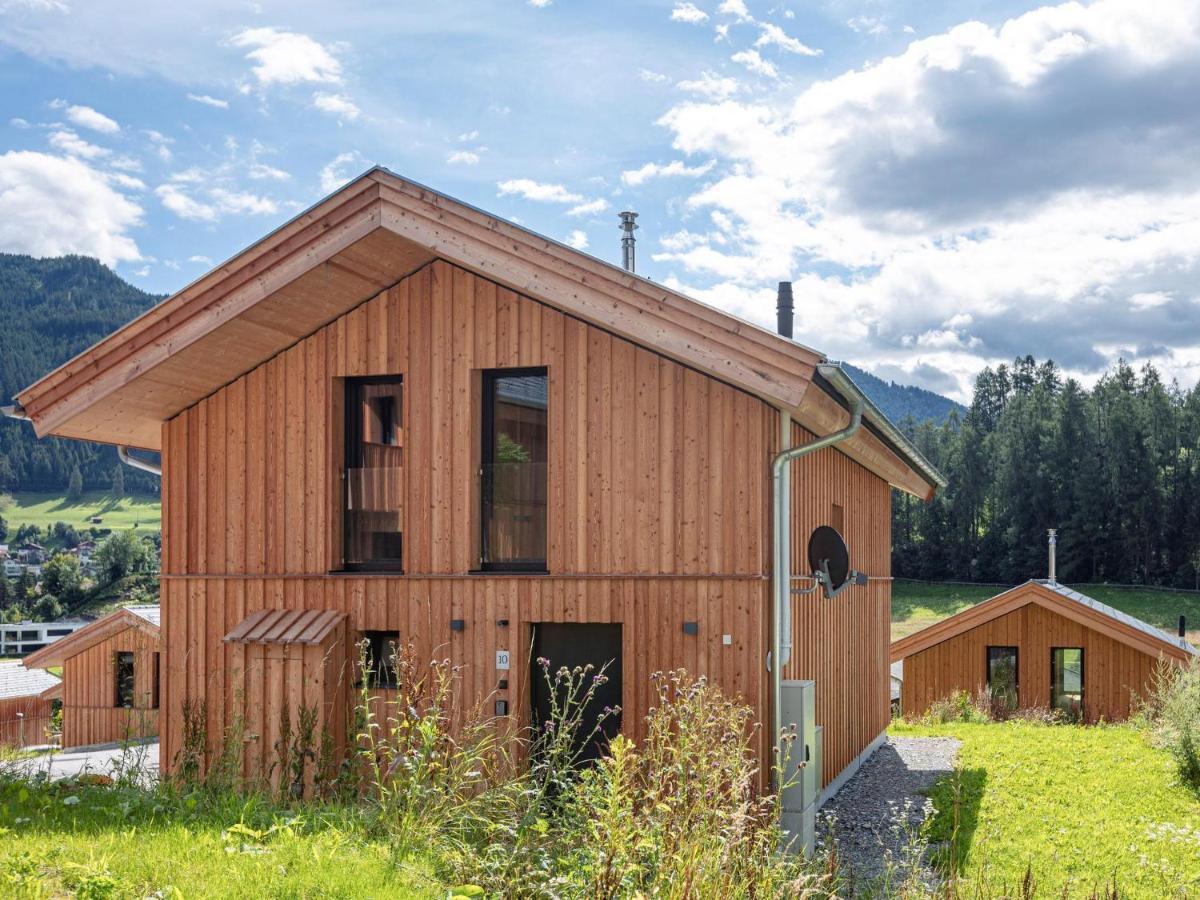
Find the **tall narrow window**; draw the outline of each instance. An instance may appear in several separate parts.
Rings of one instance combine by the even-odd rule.
[[[159,708],[160,702],[160,689],[161,655],[158,651],[153,654],[153,675],[151,699],[151,708],[155,709]]]
[[[988,646],[987,651],[987,684],[992,703],[999,708],[1011,711],[1017,709],[1019,698],[1018,648],[1013,646]]]
[[[1084,652],[1082,648],[1053,648],[1051,652],[1051,693],[1050,704],[1052,709],[1063,711],[1070,719],[1081,719],[1083,715]]]
[[[544,571],[546,567],[548,420],[548,377],[545,369],[514,369],[486,372],[483,379],[482,477],[481,492],[482,509],[481,560],[484,569],[494,570]]]
[[[396,376],[383,378],[354,378],[346,381],[345,494],[343,552],[345,568],[361,570],[400,570],[402,566],[403,429],[402,424],[402,378]]]
[[[130,708],[134,707],[135,685],[135,674],[134,653],[121,651],[115,654],[115,690],[114,707]]]
[[[395,631],[365,631],[363,634],[366,645],[365,663],[367,671],[363,673],[364,679],[370,688],[387,689],[394,689],[398,686],[397,657],[399,650],[399,633]]]

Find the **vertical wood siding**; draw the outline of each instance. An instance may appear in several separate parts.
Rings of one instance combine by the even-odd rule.
[[[906,658],[901,699],[904,715],[920,715],[935,701],[961,690],[975,695],[986,688],[986,647],[991,646],[1018,646],[1019,703],[1022,708],[1050,706],[1052,647],[1082,647],[1084,651],[1084,710],[1088,722],[1124,720],[1131,714],[1135,695],[1145,696],[1157,658],[1035,604],[1029,604]]]
[[[513,652],[507,697],[518,714],[528,707],[527,659],[531,622],[622,622],[624,646],[625,729],[637,736],[650,701],[650,673],[681,666],[748,700],[765,719],[770,500],[768,463],[777,448],[778,414],[758,399],[438,260],[164,424],[163,626],[168,647],[162,762],[168,769],[178,749],[183,698],[206,697],[210,741],[241,709],[237,651],[220,640],[246,614],[261,608],[329,608],[347,611],[351,640],[365,629],[397,630],[420,651],[464,664],[465,702],[484,699],[496,687],[495,649]],[[856,564],[881,580],[797,621],[797,648],[796,677],[808,672],[828,683],[826,772],[836,772],[887,724],[888,485],[833,450],[796,466],[797,532],[829,520],[834,501],[844,507]],[[548,576],[468,575],[478,564],[478,374],[481,369],[538,366],[549,370]],[[377,374],[404,377],[404,576],[330,575],[340,559],[341,378]],[[683,635],[683,621],[700,622],[699,636]],[[451,618],[466,619],[464,632],[450,632]]]
[[[48,742],[47,731],[50,723],[51,709],[51,701],[40,699],[36,696],[0,699],[0,747],[15,748],[44,744]]]
[[[159,732],[159,709],[152,706],[154,653],[160,649],[159,640],[136,628],[129,628],[66,659],[63,668],[63,747],[76,747],[155,735]],[[126,708],[115,707],[115,659],[118,652],[134,652],[134,707]],[[164,699],[166,660],[160,660],[160,707]]]

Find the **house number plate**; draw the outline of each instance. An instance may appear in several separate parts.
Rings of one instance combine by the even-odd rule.
[[[507,671],[510,669],[510,653],[506,650],[496,650],[496,670]]]

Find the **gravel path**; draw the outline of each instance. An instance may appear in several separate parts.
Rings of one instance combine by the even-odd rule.
[[[932,804],[921,792],[929,788],[937,779],[953,770],[954,759],[961,742],[952,738],[907,738],[893,737],[883,744],[847,783],[818,811],[823,840],[827,841],[832,830],[843,871],[849,873],[852,896],[856,885],[867,886],[879,879],[891,865],[893,882],[908,877],[913,863],[914,841],[925,818],[932,813]],[[927,883],[935,880],[922,853],[920,878]]]

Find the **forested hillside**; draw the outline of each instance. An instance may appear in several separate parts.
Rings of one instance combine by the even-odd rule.
[[[843,367],[848,371],[852,379],[889,419],[898,424],[909,418],[916,422],[931,421],[937,424],[944,422],[952,413],[957,412],[961,415],[965,410],[960,404],[948,398],[926,389],[884,380],[855,366],[843,362]]]
[[[18,391],[153,305],[159,299],[130,285],[97,260],[79,256],[39,259],[21,255],[0,254],[0,396],[6,404]],[[57,439],[37,441],[29,424],[3,418],[0,422],[0,491],[67,491],[73,468],[79,468],[83,488],[107,489],[118,462],[114,448]],[[123,474],[127,491],[158,491],[158,478],[129,469]]]
[[[1039,363],[1028,357],[978,375],[972,404],[961,418],[955,413],[943,425],[905,423],[920,448],[947,476],[951,484],[930,506],[901,496],[894,505],[894,574],[900,577],[1013,582],[1046,575],[1046,528],[1059,528],[1058,577],[1066,583],[1104,581],[1200,588],[1200,386],[1187,391],[1165,382],[1151,365],[1136,371],[1122,362],[1089,390],[1063,375],[1052,362]]]

